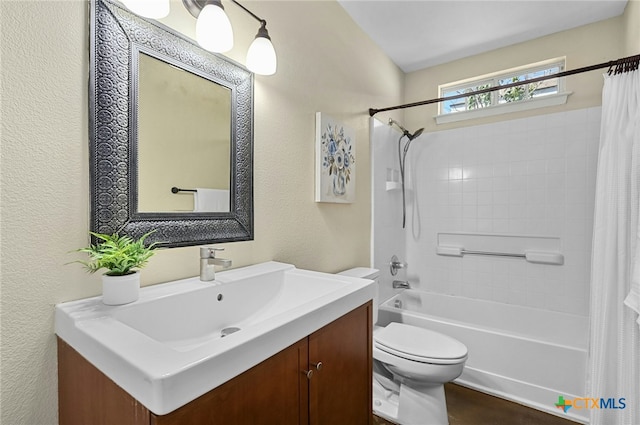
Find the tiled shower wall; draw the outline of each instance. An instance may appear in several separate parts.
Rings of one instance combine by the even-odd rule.
[[[377,223],[374,213],[374,230],[382,224],[405,233],[407,275],[413,286],[422,290],[583,315],[588,315],[590,258],[598,145],[601,109],[597,107],[426,134],[413,141],[408,156],[408,206],[407,229],[403,231],[397,213],[386,215],[387,220],[395,217],[396,223]],[[448,257],[435,255],[438,232],[460,232],[480,234],[526,235],[559,237],[565,261],[561,266],[533,264],[521,259],[478,256]],[[383,202],[393,211],[400,212],[399,197],[390,194],[387,200],[374,197],[376,206]],[[379,177],[374,176],[374,187],[380,187]]]

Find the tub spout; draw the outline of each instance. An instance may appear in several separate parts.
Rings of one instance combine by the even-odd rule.
[[[394,280],[392,284],[393,288],[396,289],[410,289],[410,285],[408,281]]]

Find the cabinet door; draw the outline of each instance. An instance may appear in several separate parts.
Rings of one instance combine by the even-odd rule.
[[[308,351],[307,339],[305,338],[217,388],[173,412],[163,416],[152,415],[152,425],[285,425],[308,425],[308,379],[301,371],[307,367]]]
[[[310,416],[310,425],[334,425],[338,424],[351,425],[367,425],[372,423],[372,326],[371,321],[372,305],[370,301],[309,336],[309,363],[315,374],[309,382]],[[313,366],[319,362],[323,363],[319,371]]]
[[[110,425],[114,424],[149,425],[149,411],[142,405],[96,368],[70,346],[58,337],[58,383],[59,425]]]

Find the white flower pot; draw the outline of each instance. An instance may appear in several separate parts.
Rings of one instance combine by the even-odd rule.
[[[107,305],[118,305],[127,304],[135,301],[139,298],[140,280],[140,273],[137,271],[128,275],[118,276],[111,276],[104,274],[102,275],[103,295],[103,303]]]

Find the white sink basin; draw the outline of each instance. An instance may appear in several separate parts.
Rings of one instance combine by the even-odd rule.
[[[97,297],[56,305],[55,333],[111,379],[154,413],[163,416],[227,381],[373,298],[373,281],[297,269],[292,265],[274,262],[256,265],[217,273],[215,282],[200,282],[198,277],[142,288],[139,301],[123,306],[107,306]],[[222,338],[222,331],[229,328],[240,329]]]

